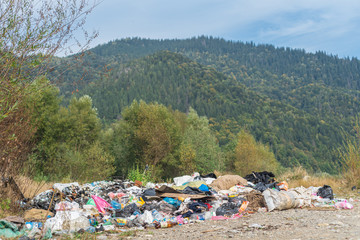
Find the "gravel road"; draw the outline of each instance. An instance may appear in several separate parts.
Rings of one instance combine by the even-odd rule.
[[[333,208],[321,208],[293,209],[281,211],[265,212],[259,212],[237,219],[232,220],[210,221],[185,225],[164,229],[155,229],[139,231],[133,236],[127,238],[138,239],[213,239],[225,239],[229,238],[238,239],[308,239],[360,239],[360,202],[351,202],[355,207],[351,210],[337,210]]]

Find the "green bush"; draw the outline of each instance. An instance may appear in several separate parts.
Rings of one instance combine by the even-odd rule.
[[[0,218],[5,217],[2,215],[4,215],[6,211],[10,210],[11,204],[11,200],[8,198],[4,198],[6,199],[0,199]]]
[[[138,164],[137,166],[131,169],[128,174],[128,179],[132,181],[137,181],[135,180],[141,181],[143,185],[145,185],[149,182],[154,182],[154,180],[152,177],[151,171],[150,170],[144,171],[145,172],[140,171]]]

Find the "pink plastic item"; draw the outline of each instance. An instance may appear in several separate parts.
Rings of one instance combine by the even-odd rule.
[[[235,219],[239,218],[243,216],[243,215],[238,213],[231,216],[232,217],[220,216],[213,216],[212,215],[211,220],[222,220],[231,219]]]
[[[116,196],[119,198],[124,197],[122,196],[126,196],[126,194],[121,192],[117,193],[116,192]]]
[[[112,201],[115,197],[115,194],[113,192],[109,192],[108,195]]]
[[[106,201],[100,197],[93,195],[91,196],[94,201],[97,208],[99,212],[106,214],[105,213],[105,209],[103,208],[108,208],[112,206]]]
[[[211,220],[225,220],[230,218],[223,216],[222,216],[213,216],[212,215]]]
[[[182,215],[180,215],[176,217],[176,219],[179,225],[184,224],[184,219],[180,216]]]
[[[346,201],[340,202],[335,203],[335,207],[339,209],[353,209],[353,205],[345,200]]]

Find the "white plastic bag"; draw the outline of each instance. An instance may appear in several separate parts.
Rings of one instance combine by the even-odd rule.
[[[193,177],[188,175],[185,175],[180,177],[176,177],[172,180],[174,180],[174,184],[177,186],[181,186],[185,184],[186,183],[193,181]]]
[[[61,192],[67,187],[75,186],[76,187],[80,187],[80,186],[78,182],[75,182],[71,183],[55,183],[53,186],[53,188],[59,190]]]
[[[47,219],[44,225],[45,232],[47,232],[49,228],[53,234],[55,232],[67,233],[72,232],[76,232],[81,229],[86,229],[90,227],[90,223],[87,217],[86,217],[79,211],[57,211],[55,217]]]
[[[139,217],[139,221],[142,223],[144,223],[151,224],[154,220],[154,218],[151,211],[145,210],[143,214]]]
[[[299,207],[300,203],[300,201],[296,200],[296,199],[293,193],[285,191],[280,191],[272,189],[267,189],[261,194],[263,194],[265,201],[267,205],[268,209],[269,212],[275,210],[282,210],[294,208]]]

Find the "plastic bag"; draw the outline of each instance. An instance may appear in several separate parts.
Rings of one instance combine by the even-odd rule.
[[[64,202],[60,202],[55,205],[55,210],[58,211],[78,211],[79,209],[79,204],[75,202],[74,202],[62,201]]]
[[[75,232],[81,229],[86,229],[90,227],[90,223],[87,217],[84,216],[81,212],[77,211],[58,211],[55,216],[55,217],[47,219],[44,225],[44,231],[46,232],[50,229],[52,233],[56,232],[65,233],[71,232]]]
[[[91,196],[94,201],[96,206],[99,211],[99,212],[104,213],[105,213],[105,208],[109,208],[112,206],[109,203],[100,197],[93,195]]]
[[[126,196],[126,194],[121,192],[117,193],[109,192],[108,195],[110,198],[112,200],[116,198],[120,199],[124,196]]]
[[[176,207],[166,202],[158,202],[160,203],[156,206],[156,210],[159,210],[157,211],[165,213],[169,214],[174,213],[172,212],[176,211]]]
[[[296,199],[294,194],[290,192],[284,191],[280,191],[272,189],[267,189],[262,193],[265,199],[265,201],[269,211],[278,210],[283,210],[288,209],[295,208],[300,206],[300,201]]]
[[[173,179],[175,184],[175,186],[181,186],[189,182],[193,181],[193,177],[188,175],[184,175],[186,176],[176,177]]]
[[[317,196],[319,196],[323,198],[328,198],[332,200],[334,198],[333,191],[331,187],[327,185],[325,185],[319,189],[317,193]]]
[[[131,203],[133,204],[130,204],[126,206],[122,210],[118,211],[116,211],[115,216],[118,217],[126,218],[131,216],[134,212],[141,212],[137,205],[135,203]]]
[[[311,200],[312,192],[312,188],[296,187],[298,188],[289,189],[288,191],[294,195],[297,201],[299,201],[299,207],[306,207],[311,206]]]
[[[123,208],[122,204],[121,204],[116,201],[112,200],[111,203],[112,208],[115,209],[122,209]]]
[[[145,210],[143,214],[139,217],[139,222],[145,223],[147,224],[151,224],[154,220],[154,218],[151,211]]]
[[[18,227],[15,224],[5,220],[0,220],[0,237],[13,238],[19,237],[20,236],[24,234],[24,231],[18,231]]]
[[[53,189],[59,190],[61,193],[65,188],[74,187],[80,187],[79,183],[78,182],[74,182],[72,183],[56,183],[53,185]]]
[[[84,205],[83,208],[83,213],[85,216],[89,216],[98,215],[99,213],[97,208],[95,207],[97,206],[91,205]]]
[[[353,205],[345,200],[345,201],[335,203],[335,207],[338,209],[353,209]]]
[[[199,187],[199,191],[200,190],[204,192],[208,192],[209,190],[208,186],[207,186],[204,184],[203,184]]]
[[[96,205],[93,199],[91,198],[87,201],[86,205],[89,205],[96,206]]]
[[[230,202],[222,204],[219,208],[216,209],[216,216],[231,216],[238,213],[238,209],[239,209],[235,203]]]
[[[282,182],[276,184],[279,186],[280,190],[283,190],[288,191],[288,183],[286,181],[282,181]]]
[[[245,211],[247,208],[249,204],[249,201],[243,201],[243,202],[240,207],[239,210],[240,213]]]
[[[177,208],[181,205],[182,202],[178,200],[171,198],[167,197],[163,199],[164,201],[172,205]]]

